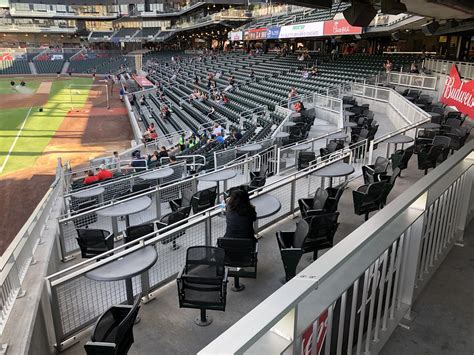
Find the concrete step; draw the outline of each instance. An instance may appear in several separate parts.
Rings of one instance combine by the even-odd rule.
[[[36,68],[36,67],[33,62],[30,62],[28,63],[32,74],[36,75],[38,74]]]

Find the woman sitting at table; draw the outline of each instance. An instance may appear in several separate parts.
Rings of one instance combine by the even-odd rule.
[[[247,191],[238,188],[233,190],[227,202],[226,211],[226,231],[224,237],[227,238],[248,238],[255,239],[253,225],[257,218],[255,207],[250,202],[249,196]]]

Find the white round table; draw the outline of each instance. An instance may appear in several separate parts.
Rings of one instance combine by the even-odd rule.
[[[227,180],[231,179],[237,176],[237,172],[234,170],[226,169],[228,170],[223,170],[204,175],[197,178],[199,181],[212,182],[216,182],[217,186],[217,194],[219,197],[220,193],[220,181],[224,181],[224,191],[228,190],[227,189]]]
[[[118,217],[122,216],[126,216],[126,226],[129,227],[130,223],[129,219],[129,215],[137,213],[142,211],[146,209],[150,206],[152,201],[150,197],[146,196],[142,196],[128,201],[121,202],[117,202],[113,205],[97,211],[97,215],[105,217],[111,217],[114,236],[116,237],[119,233],[118,228]]]

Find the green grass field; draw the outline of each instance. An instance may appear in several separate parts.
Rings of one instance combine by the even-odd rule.
[[[4,80],[0,80],[0,94],[11,94],[16,92],[11,89],[11,85],[10,83],[12,80],[15,81],[16,85],[19,85],[22,79],[24,79],[27,85],[25,86],[29,89],[34,93],[40,84],[42,82],[39,80],[31,81],[27,78],[23,78],[20,77],[16,78],[9,78]]]
[[[86,86],[92,84],[92,78],[75,78],[64,81],[53,81],[48,101],[43,107],[43,112],[39,112],[37,107],[28,107],[13,109],[0,109],[0,175],[33,166],[37,158],[41,155],[72,106],[78,109],[84,105],[87,99],[90,87]],[[6,87],[10,90],[10,79],[0,80],[0,89]],[[68,88],[72,85],[87,85],[84,87]],[[38,87],[41,81],[36,81],[37,85]]]

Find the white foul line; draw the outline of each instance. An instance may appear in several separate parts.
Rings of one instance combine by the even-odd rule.
[[[4,161],[0,167],[0,173],[2,173],[4,168],[5,167],[14,148],[20,136],[23,129],[30,114],[33,107],[31,107],[28,112],[21,126],[19,131],[18,131],[14,140],[6,156]]]

